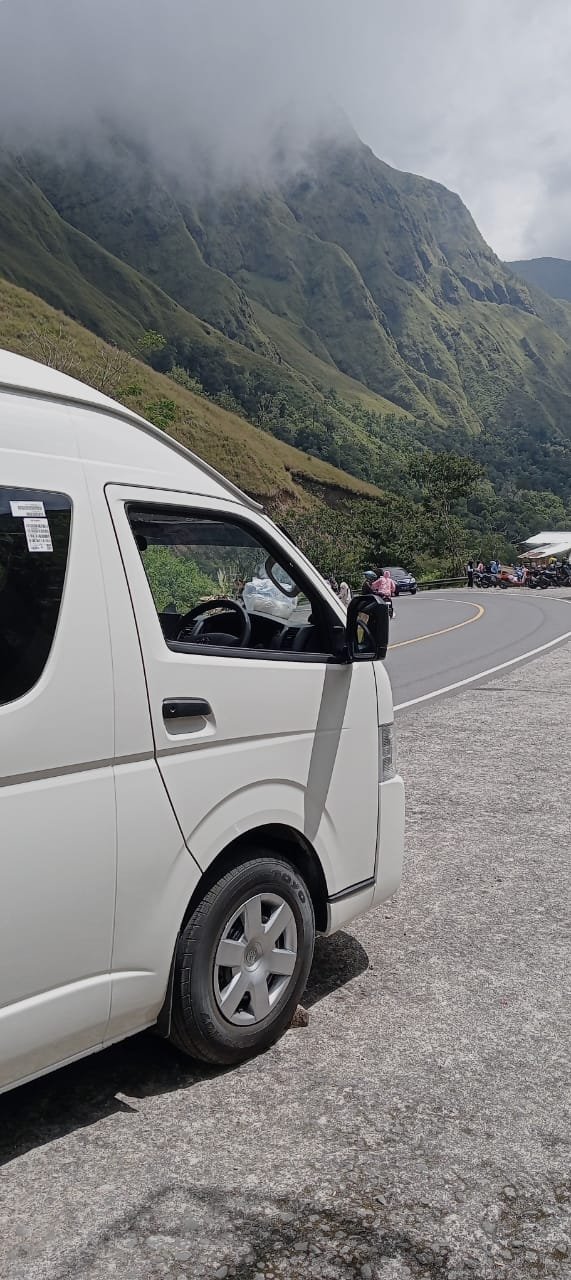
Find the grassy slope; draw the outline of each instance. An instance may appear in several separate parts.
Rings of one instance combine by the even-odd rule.
[[[102,336],[126,346],[134,346],[147,328],[162,328],[168,334],[179,331],[203,340],[207,327],[189,316],[161,291],[58,216],[38,186],[22,166],[2,165],[0,169],[0,273],[8,279],[40,295],[50,304],[61,309]]]
[[[195,217],[203,231],[203,255],[210,265],[233,276],[249,297],[295,329],[298,337],[309,350],[387,400],[419,416],[437,412],[415,381],[399,352],[378,300],[373,297],[355,261],[336,237],[321,235],[319,227],[299,216],[277,192],[262,194],[245,189],[202,203],[186,217]]]
[[[315,179],[293,181],[286,198],[297,219],[321,237],[339,243],[354,260],[376,304],[383,308],[398,348],[418,386],[448,421],[454,418],[470,431],[482,425],[502,427],[511,394],[522,390],[536,420],[547,427],[569,423],[571,408],[571,359],[566,366],[557,359],[549,372],[552,382],[551,411],[544,407],[544,382],[536,345],[547,347],[553,335],[541,323],[558,324],[561,336],[567,319],[547,313],[523,282],[514,280],[488,247],[459,198],[437,184],[390,169],[365,148],[322,155]]]
[[[140,153],[116,141],[107,151],[105,166],[94,160],[79,159],[74,167],[63,167],[38,155],[33,161],[34,173],[42,189],[67,224],[79,229],[117,258],[128,264],[171,297],[186,311],[196,315],[231,338],[262,354],[273,356],[272,344],[258,327],[248,299],[230,278],[206,265],[175,201],[166,186],[160,182]]]
[[[339,370],[333,362],[325,347],[320,344],[315,334],[294,321],[274,314],[260,303],[254,303],[253,310],[265,332],[270,336],[288,364],[304,375],[315,386],[332,387],[343,400],[350,404],[359,403],[369,410],[380,414],[402,416],[404,411],[400,407]]]
[[[307,504],[314,490],[322,491],[332,499],[337,494],[359,497],[379,497],[379,490],[277,440],[234,415],[179,386],[135,359],[131,359],[128,372],[122,376],[126,386],[135,385],[141,390],[136,394],[119,394],[117,398],[143,414],[148,405],[167,398],[176,404],[176,419],[168,430],[248,492],[278,512],[281,506],[294,503]],[[77,374],[82,366],[87,372],[99,362],[99,353],[104,345],[92,333],[30,293],[0,278],[0,345],[9,350],[36,358],[39,354],[36,334],[62,336],[64,346],[72,344],[77,360]]]
[[[238,368],[270,376],[291,404],[313,405],[321,412],[326,391],[332,386],[350,402],[360,400],[378,413],[399,412],[393,404],[340,373],[325,353],[325,361],[291,338],[275,317],[270,317],[270,327],[256,343],[254,337],[263,333],[255,305],[244,304],[251,323],[247,347],[189,312],[155,284],[64,219],[52,205],[22,163],[0,165],[0,275],[36,293],[102,337],[133,350],[146,329],[158,330],[171,339],[181,338],[219,351]],[[328,414],[337,417],[339,430],[348,438],[355,435],[366,457],[367,443],[361,431],[328,406]],[[84,211],[89,205],[82,186],[75,195]],[[168,238],[161,251],[169,261],[172,244]],[[226,314],[226,329],[235,328],[231,313]],[[276,359],[276,342],[283,340],[283,353]],[[125,233],[123,223],[119,221],[121,243]],[[134,230],[130,218],[125,218],[132,235]],[[220,274],[203,268],[213,278]],[[239,290],[228,280],[229,290]],[[181,257],[174,255],[174,268]]]
[[[128,151],[121,168],[113,151],[104,168],[94,160],[64,169],[36,158],[32,163],[37,180],[60,216],[166,291],[174,300],[246,347],[272,358],[277,347],[258,323],[252,301],[301,327],[305,345],[326,361],[368,385],[372,391],[411,410],[429,412],[430,406],[413,383],[354,263],[338,245],[323,243],[316,234],[307,234],[278,195],[239,193],[228,200],[192,204],[178,181],[155,172],[135,151]],[[353,331],[358,359],[347,354]],[[344,370],[345,358],[354,366]]]

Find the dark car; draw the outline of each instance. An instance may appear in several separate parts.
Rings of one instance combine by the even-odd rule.
[[[389,567],[389,572],[396,585],[396,590],[395,594],[398,595],[405,593],[416,594],[417,590],[417,582],[413,575],[400,566]]]

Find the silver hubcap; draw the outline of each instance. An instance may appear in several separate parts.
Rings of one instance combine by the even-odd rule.
[[[218,1007],[228,1021],[236,1025],[253,1025],[267,1017],[290,985],[297,958],[297,928],[292,910],[281,896],[271,893],[263,893],[246,900],[224,928],[216,953],[214,965],[214,992]]]

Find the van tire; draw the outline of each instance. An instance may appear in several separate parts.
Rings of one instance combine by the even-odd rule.
[[[288,1027],[306,985],[312,962],[315,937],[314,910],[307,886],[293,865],[267,851],[267,855],[257,856],[231,869],[212,886],[195,908],[180,935],[175,956],[172,1017],[170,1040],[180,1051],[209,1064],[230,1065],[236,1064],[270,1047]],[[229,1020],[221,1010],[221,1001],[227,986],[221,986],[220,975],[227,982],[232,971],[220,968],[219,947],[230,929],[229,935],[246,937],[245,916],[239,914],[235,925],[231,923],[247,901],[256,904],[260,898],[262,918],[278,912],[290,923],[275,945],[280,949],[285,948],[293,968],[290,976],[261,978],[263,988],[274,1002],[268,1014],[255,1021],[255,1012],[248,992],[233,1016],[244,1021],[241,1025]],[[263,944],[263,923],[260,943],[253,940],[251,955],[241,937],[238,946],[244,948],[244,967],[233,975],[238,978],[243,971],[245,983],[253,971],[246,963],[252,959],[254,966],[266,963],[264,955],[257,958],[256,949],[273,948],[273,940]]]

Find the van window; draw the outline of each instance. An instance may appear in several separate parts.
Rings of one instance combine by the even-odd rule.
[[[248,656],[263,651],[277,657],[330,654],[333,619],[322,601],[296,579],[296,571],[283,555],[262,541],[257,530],[241,521],[171,508],[129,507],[128,514],[166,642],[175,649],[196,647],[227,650],[235,656]]]
[[[55,634],[63,592],[69,548],[72,504],[66,495],[38,490],[0,487],[0,705],[14,701],[29,691],[39,680],[49,656]]]

